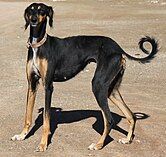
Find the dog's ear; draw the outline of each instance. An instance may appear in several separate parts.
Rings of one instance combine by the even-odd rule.
[[[49,22],[49,26],[52,27],[53,25],[53,16],[54,12],[52,7],[50,5],[48,8],[48,12]]]
[[[26,30],[30,22],[29,20],[28,13],[28,8],[26,8],[24,14],[24,18],[26,23],[25,24],[25,30]]]

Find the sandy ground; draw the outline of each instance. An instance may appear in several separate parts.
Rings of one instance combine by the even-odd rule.
[[[49,34],[61,37],[70,36],[79,34],[98,35],[103,35],[111,37],[115,40],[129,53],[134,55],[140,52],[137,45],[139,39],[145,35],[155,36],[159,41],[160,45],[160,50],[156,58],[150,64],[142,65],[133,61],[127,61],[127,67],[121,88],[121,91],[127,103],[133,112],[137,114],[138,119],[135,131],[135,137],[133,143],[129,145],[122,145],[117,142],[119,138],[124,137],[128,127],[127,121],[116,107],[110,104],[110,107],[118,127],[112,130],[106,146],[101,151],[90,151],[86,148],[93,142],[96,142],[100,135],[102,128],[101,114],[98,106],[91,91],[91,82],[96,64],[89,64],[86,69],[73,79],[67,82],[54,84],[55,88],[52,101],[52,120],[51,118],[52,138],[47,151],[43,153],[36,153],[34,151],[41,139],[42,123],[42,114],[38,112],[44,105],[44,95],[42,86],[40,86],[37,98],[33,117],[34,121],[30,136],[25,140],[21,142],[13,142],[9,140],[13,135],[19,133],[22,129],[25,110],[26,94],[27,86],[25,70],[26,58],[27,54],[26,43],[29,31],[24,31],[24,26],[23,13],[26,6],[32,2],[24,1],[0,1],[0,89],[0,157],[19,157],[39,156],[78,157],[84,157],[88,156],[99,157],[166,157],[166,70],[165,66],[166,54],[166,0],[143,0],[135,1],[123,0],[117,1],[101,0],[99,1],[82,1],[78,2],[70,1],[59,2],[47,1],[47,4],[52,5],[55,11],[54,24],[54,29],[48,29]]]

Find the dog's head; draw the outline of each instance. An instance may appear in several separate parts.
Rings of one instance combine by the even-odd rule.
[[[29,24],[33,27],[35,27],[40,24],[47,19],[48,16],[49,18],[49,24],[51,28],[53,24],[53,16],[54,12],[52,7],[50,6],[48,6],[42,3],[33,3],[25,9],[24,16],[26,24],[25,25],[25,29],[28,29],[26,28],[30,25]]]

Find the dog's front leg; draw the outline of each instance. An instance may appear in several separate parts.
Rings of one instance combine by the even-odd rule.
[[[48,138],[51,132],[50,131],[50,114],[51,100],[53,89],[53,85],[52,83],[50,84],[46,84],[45,87],[45,107],[43,115],[43,127],[42,138],[40,143],[37,149],[37,151],[45,151],[47,148],[48,142]]]
[[[23,129],[21,133],[13,136],[11,139],[14,141],[19,141],[24,140],[29,131],[30,127],[32,123],[32,115],[34,104],[35,99],[36,95],[36,91],[34,92],[30,89],[32,88],[28,88],[27,97],[27,103],[26,108],[25,121]]]
[[[37,87],[39,83],[38,80],[39,82],[39,77],[35,74],[33,70],[32,69],[31,62],[30,60],[27,64],[26,70],[27,70],[28,87],[27,98],[26,108],[25,119],[24,125],[23,129],[21,133],[13,136],[11,139],[14,141],[19,141],[24,140],[29,131],[30,127],[32,123],[32,116],[35,100],[37,89]]]
[[[34,105],[36,95],[36,91],[32,91],[32,90],[29,86],[27,94],[27,102],[26,109],[25,120],[24,127],[21,133],[21,134],[13,136],[12,139],[13,140],[24,140],[29,131],[30,128],[32,123],[32,116]]]

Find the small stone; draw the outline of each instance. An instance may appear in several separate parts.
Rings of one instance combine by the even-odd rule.
[[[140,143],[140,140],[136,140],[137,143]]]

